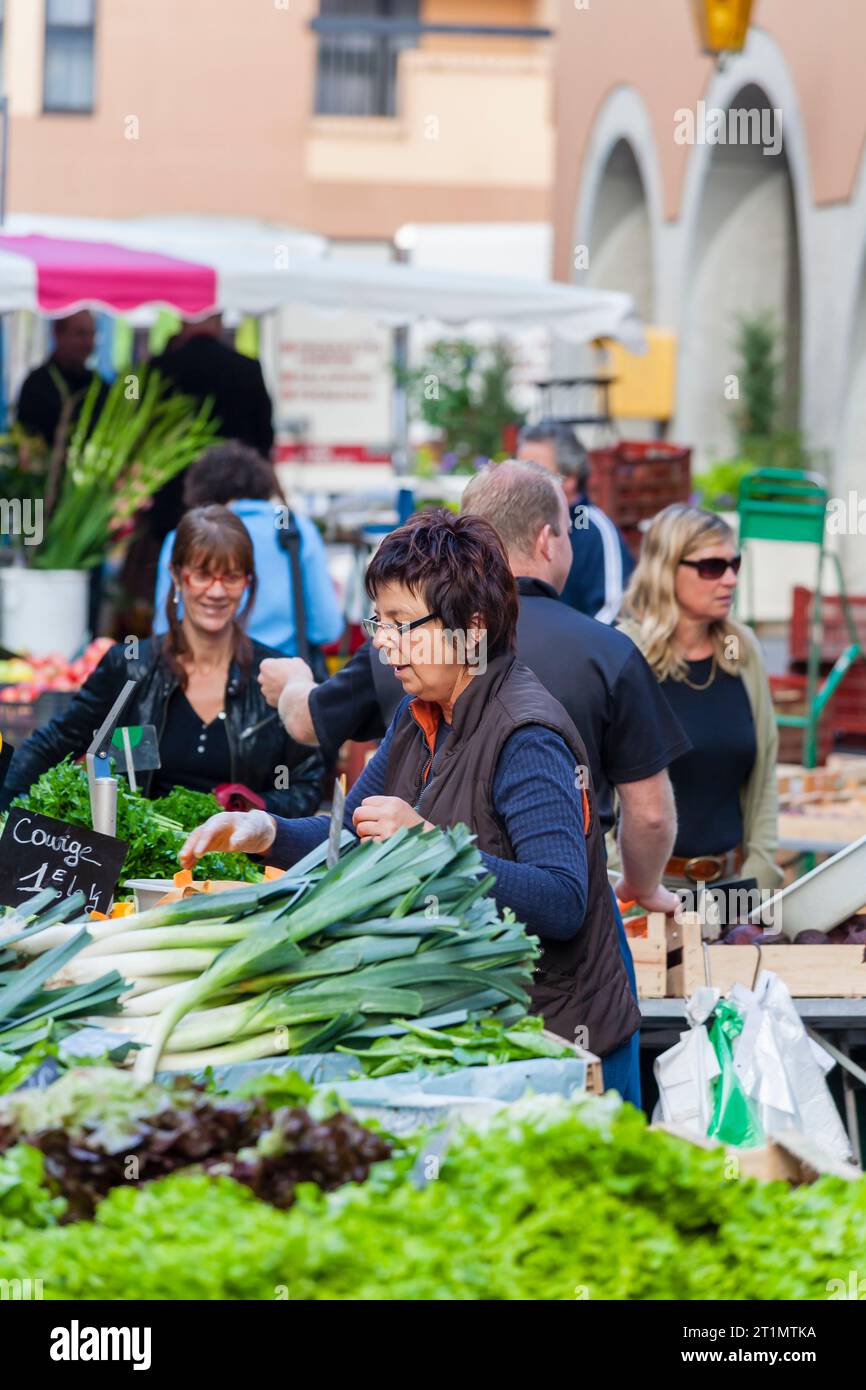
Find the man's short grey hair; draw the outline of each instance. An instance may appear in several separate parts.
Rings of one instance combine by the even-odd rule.
[[[539,464],[527,461],[508,460],[488,465],[472,477],[462,495],[461,513],[481,516],[492,524],[501,537],[508,551],[523,555],[531,555],[539,535],[545,525],[549,525],[554,534],[559,535],[566,524],[563,517],[564,492],[556,476]]]
[[[577,437],[572,427],[560,421],[549,419],[544,419],[533,425],[523,427],[519,435],[519,445],[531,442],[552,442],[558,471],[565,477],[576,478],[581,488],[585,486],[589,476],[589,463],[587,451]]]

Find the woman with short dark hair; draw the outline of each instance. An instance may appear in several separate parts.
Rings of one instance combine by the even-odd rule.
[[[2,793],[3,805],[26,792],[37,778],[66,755],[82,756],[129,678],[139,683],[122,717],[128,725],[155,725],[162,767],[140,777],[143,794],[156,797],[178,785],[209,792],[220,785],[242,784],[251,793],[247,801],[285,816],[308,816],[318,808],[322,795],[323,759],[290,738],[265,702],[256,679],[261,662],[275,653],[248,637],[244,622],[256,596],[257,582],[250,536],[239,518],[222,506],[206,506],[186,513],[177,528],[171,552],[165,636],[139,642],[133,652],[125,642],[113,645],[72,701],[66,713],[35,732],[15,754]]]
[[[389,665],[405,693],[383,741],[346,800],[346,824],[361,838],[385,839],[402,826],[469,824],[488,870],[495,875],[494,897],[542,938],[543,952],[533,990],[533,1007],[560,1036],[579,1041],[604,1058],[606,1084],[626,1091],[629,1068],[628,1042],[640,1021],[619,951],[600,828],[583,745],[566,712],[513,653],[518,604],[516,585],[497,531],[480,517],[433,510],[421,513],[385,538],[369,565],[365,584],[376,610],[364,623],[380,659]],[[189,837],[180,860],[189,865],[210,850],[229,846],[267,855],[269,862],[288,866],[328,836],[327,817],[288,822],[254,813],[213,817]]]
[[[213,445],[188,469],[184,482],[184,502],[189,509],[214,504],[228,507],[241,519],[250,534],[259,581],[259,601],[250,616],[249,632],[253,638],[274,649],[274,656],[296,657],[302,649],[297,630],[294,577],[286,543],[291,527],[297,530],[297,558],[307,645],[313,650],[337,640],[344,630],[344,620],[328,568],[324,543],[313,521],[299,513],[289,511],[272,465],[252,448],[235,440]],[[163,543],[158,564],[153,631],[165,632],[164,606],[170,583],[170,560],[175,534],[172,530]]]

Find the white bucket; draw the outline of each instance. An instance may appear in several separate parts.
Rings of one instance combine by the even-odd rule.
[[[0,570],[0,595],[2,599],[2,618],[0,628],[0,640],[10,651],[40,656],[57,653],[69,659],[78,652],[88,637],[89,572],[85,570],[47,570],[7,567]]]

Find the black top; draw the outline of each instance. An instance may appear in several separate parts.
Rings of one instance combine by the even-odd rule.
[[[178,785],[197,791],[210,791],[217,786],[231,781],[231,754],[226,731],[224,711],[209,724],[205,724],[193,708],[183,691],[175,689],[168,702],[160,746],[161,768],[155,773],[150,792],[151,796],[162,796]]]
[[[210,395],[213,399],[213,414],[223,438],[240,440],[268,457],[274,441],[271,401],[265,385],[259,362],[247,357],[216,338],[200,334],[194,336],[179,347],[153,359],[151,366],[173,382],[177,391],[202,402]],[[183,477],[182,473],[175,476],[156,493],[150,513],[150,523],[154,534],[161,540],[176,526],[182,514]]]
[[[561,601],[552,587],[536,578],[519,578],[520,608],[517,633],[517,655],[566,709],[586,746],[600,818],[605,831],[613,824],[613,786],[652,777],[689,749],[690,743],[640,651],[627,635],[585,616]],[[381,737],[405,691],[387,668],[372,669],[378,653],[366,643],[340,672],[310,694],[310,713],[327,761],[347,738],[363,740]]]
[[[681,681],[667,679],[661,686],[689,737],[693,748],[671,764],[670,773],[677,805],[678,831],[674,853],[679,856],[694,856],[725,852],[742,843],[743,825],[740,799],[742,788],[754,764],[757,748],[754,723],[748,696],[741,678],[717,670],[714,680],[705,690],[695,690]],[[688,663],[688,679],[695,685],[702,685],[709,679],[713,658]]]
[[[14,797],[24,795],[35,780],[69,753],[77,757],[85,752],[128,679],[137,683],[122,718],[129,725],[154,725],[162,750],[163,732],[180,681],[163,657],[163,638],[141,640],[136,655],[127,654],[126,643],[115,643],[71,701],[63,715],[49,721],[16,750],[4,783],[0,787],[0,810],[5,809]],[[256,677],[262,661],[282,654],[252,640],[252,666],[246,671],[234,660],[230,663],[224,695],[225,730],[230,756],[228,781],[242,783],[263,797],[267,811],[286,817],[314,815],[320,805],[325,767],[320,753],[291,740],[274,710],[266,704]],[[153,795],[154,772],[142,772],[139,783],[143,796]],[[220,780],[220,775],[209,768],[211,786]],[[197,743],[200,724],[198,720],[192,744]],[[168,755],[163,751],[163,760],[168,767]]]
[[[73,423],[77,418],[85,395],[96,373],[88,369],[63,368],[51,357],[28,375],[22,386],[17,405],[16,417],[19,424],[32,434],[40,435],[49,445],[53,444],[66,394],[76,397],[77,403],[72,417]],[[106,383],[102,382],[100,397],[90,425],[95,424],[108,390]]]

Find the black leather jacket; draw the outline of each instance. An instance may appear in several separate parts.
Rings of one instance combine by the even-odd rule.
[[[161,739],[169,697],[177,687],[177,679],[160,656],[160,639],[141,640],[136,659],[127,658],[123,642],[112,647],[74,698],[66,713],[35,732],[15,753],[4,785],[0,791],[0,808],[5,809],[14,797],[24,794],[38,777],[68,754],[83,755],[128,678],[140,681],[122,717],[126,724],[153,724]],[[315,814],[321,801],[324,763],[320,754],[292,740],[262,696],[256,677],[262,659],[282,655],[254,641],[252,669],[246,682],[235,662],[230,668],[225,695],[226,731],[231,757],[231,781],[242,783],[262,796],[269,811],[288,818]],[[276,790],[277,768],[289,768],[289,787]],[[244,740],[242,732],[273,714],[269,723]],[[148,796],[153,773],[141,774],[141,790]]]

